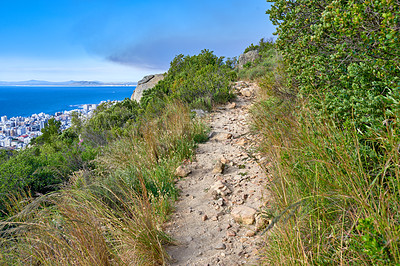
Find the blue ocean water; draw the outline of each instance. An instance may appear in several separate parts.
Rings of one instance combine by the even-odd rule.
[[[77,109],[77,105],[88,104],[97,104],[102,101],[113,100],[122,100],[130,97],[135,88],[132,86],[94,86],[68,87],[60,86],[56,87],[48,86],[41,87],[27,86],[0,86],[0,116],[6,115],[8,117],[23,116],[25,117],[30,116],[35,113],[43,112],[49,114],[53,114],[56,112]]]

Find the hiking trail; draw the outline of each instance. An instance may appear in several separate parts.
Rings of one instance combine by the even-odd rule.
[[[270,195],[266,189],[269,179],[262,167],[268,163],[256,150],[259,136],[251,134],[249,126],[250,120],[249,109],[253,101],[257,88],[255,84],[240,81],[236,83],[237,98],[233,102],[218,108],[206,116],[206,122],[211,126],[211,132],[207,141],[198,145],[194,161],[183,167],[185,171],[192,171],[188,176],[180,178],[176,185],[180,190],[180,196],[170,220],[165,226],[165,231],[176,240],[176,245],[169,245],[166,249],[171,258],[170,265],[254,265],[258,264],[257,256],[260,248],[264,245],[265,238],[259,234],[269,222],[260,215],[260,211],[268,202]]]

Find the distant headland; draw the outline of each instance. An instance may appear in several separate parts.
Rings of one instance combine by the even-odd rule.
[[[136,86],[138,82],[109,82],[109,83],[97,81],[74,81],[74,80],[62,82],[56,82],[37,80],[29,80],[27,81],[18,81],[14,82],[0,81],[0,86]]]

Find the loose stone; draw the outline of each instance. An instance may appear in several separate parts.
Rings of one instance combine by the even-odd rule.
[[[222,243],[218,244],[214,247],[216,250],[225,250],[226,249],[226,245]]]

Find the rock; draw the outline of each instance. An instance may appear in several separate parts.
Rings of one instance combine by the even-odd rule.
[[[218,141],[223,141],[229,139],[233,138],[232,137],[232,134],[228,133],[218,133],[216,134],[211,138]]]
[[[227,158],[221,157],[220,162],[225,165],[229,163],[229,160],[225,159]]]
[[[253,50],[239,56],[238,61],[238,68],[242,70],[247,63],[252,63],[256,61],[256,60],[261,58],[261,57],[258,50]]]
[[[201,117],[199,118],[206,116],[207,114],[207,112],[203,110],[199,109],[194,109],[190,111],[196,113],[196,117]]]
[[[217,201],[217,204],[220,206],[224,206],[224,200],[221,198],[220,197]]]
[[[241,88],[249,87],[250,86],[247,82],[243,81],[240,81],[236,82],[236,83],[235,87],[240,89]]]
[[[232,230],[228,230],[226,234],[227,234],[227,237],[232,237],[236,236],[236,232],[235,232]]]
[[[224,196],[225,196],[231,193],[231,190],[220,180],[218,180],[211,188],[211,193],[214,199],[218,199],[219,195]]]
[[[253,237],[255,234],[256,233],[252,230],[248,230],[247,232],[246,230],[245,236],[249,237]]]
[[[202,217],[202,221],[206,221],[208,218],[208,216],[207,215],[203,215]]]
[[[225,166],[221,161],[218,161],[215,165],[213,170],[212,173],[217,174],[219,173],[222,174]]]
[[[175,175],[181,177],[185,177],[192,172],[190,171],[192,170],[186,169],[188,168],[182,165],[178,167],[175,171]]]
[[[241,96],[250,97],[252,96],[252,91],[250,89],[246,88],[241,90],[240,89],[240,93],[243,95]]]
[[[216,245],[215,244],[214,249],[219,250],[225,250],[226,249],[226,245],[222,243]]]
[[[247,140],[243,138],[240,138],[237,142],[236,140],[236,144],[240,146],[245,146],[247,144]]]
[[[225,184],[220,180],[218,180],[214,185],[213,187],[216,189],[221,189],[225,187]]]
[[[259,231],[264,229],[269,224],[267,219],[264,218],[259,215],[256,218],[256,222],[255,227],[256,225],[256,231]]]
[[[141,80],[139,81],[137,86],[131,97],[131,100],[136,100],[134,101],[140,102],[140,100],[142,97],[144,91],[152,88],[160,81],[164,79],[164,74],[157,74],[153,75],[146,76]]]
[[[231,214],[233,218],[236,222],[241,223],[248,225],[250,225],[254,223],[256,211],[255,209],[245,206],[234,206],[232,209]]]
[[[225,107],[228,109],[234,109],[236,107],[236,103],[234,102],[230,103]]]

